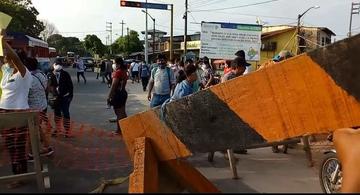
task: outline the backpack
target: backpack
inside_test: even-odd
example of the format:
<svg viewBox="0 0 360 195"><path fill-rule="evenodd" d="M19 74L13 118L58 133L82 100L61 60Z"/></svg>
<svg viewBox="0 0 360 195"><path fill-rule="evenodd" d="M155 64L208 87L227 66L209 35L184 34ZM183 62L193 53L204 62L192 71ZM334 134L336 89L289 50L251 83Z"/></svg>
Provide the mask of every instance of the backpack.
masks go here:
<svg viewBox="0 0 360 195"><path fill-rule="evenodd" d="M149 66L145 65L141 65L141 77L146 77L150 76L150 70Z"/></svg>

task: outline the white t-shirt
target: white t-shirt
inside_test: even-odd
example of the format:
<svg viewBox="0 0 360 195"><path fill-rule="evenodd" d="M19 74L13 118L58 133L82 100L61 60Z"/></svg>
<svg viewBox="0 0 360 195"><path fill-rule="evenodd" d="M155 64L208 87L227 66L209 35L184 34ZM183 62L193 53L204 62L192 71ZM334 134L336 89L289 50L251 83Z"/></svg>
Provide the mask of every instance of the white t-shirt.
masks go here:
<svg viewBox="0 0 360 195"><path fill-rule="evenodd" d="M169 68L167 67L163 69L159 68L153 70L151 74L150 82L154 82L154 93L160 95L165 95L170 94L171 90L171 88L170 84L175 85L176 81L173 71Z"/></svg>
<svg viewBox="0 0 360 195"><path fill-rule="evenodd" d="M83 62L84 61L80 59L80 60L77 61L77 72L84 72L85 68L85 66Z"/></svg>
<svg viewBox="0 0 360 195"><path fill-rule="evenodd" d="M38 109L41 111L42 111L47 108L47 103L46 94L45 90L47 86L47 78L44 74L39 71L33 71L32 74L32 85L30 89L28 98L29 107L33 109Z"/></svg>
<svg viewBox="0 0 360 195"><path fill-rule="evenodd" d="M135 62L132 67L132 71L134 72L138 72L139 70L139 65L140 67L139 63L137 63Z"/></svg>
<svg viewBox="0 0 360 195"><path fill-rule="evenodd" d="M27 109L29 108L28 101L29 90L32 84L32 77L30 72L26 69L26 73L25 73L24 77L22 77L19 71L15 74L9 73L5 71L5 65L3 65L2 68L3 75L1 80L0 85L2 89L2 94L0 100L0 108L5 109Z"/></svg>

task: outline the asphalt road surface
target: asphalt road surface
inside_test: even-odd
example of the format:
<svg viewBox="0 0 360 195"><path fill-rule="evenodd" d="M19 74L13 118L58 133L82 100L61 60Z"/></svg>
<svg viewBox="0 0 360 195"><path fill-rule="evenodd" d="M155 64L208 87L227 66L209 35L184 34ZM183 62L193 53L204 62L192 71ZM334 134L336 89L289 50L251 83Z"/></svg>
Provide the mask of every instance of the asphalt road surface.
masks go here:
<svg viewBox="0 0 360 195"><path fill-rule="evenodd" d="M321 157L321 150L314 151L315 168L308 168L305 155L300 145L293 149L289 149L288 154L273 154L270 147L248 150L248 154L244 155L234 154L239 158L237 168L240 179L233 181L228 162L221 153L217 152L213 163L207 162L207 154L196 154L188 160L223 192L256 192L263 193L280 192L301 193L321 192L318 176L318 164ZM44 158L44 162L49 165L51 188L46 192L60 192L64 193L77 192L87 193L93 190L99 183L101 178L109 179L128 176L131 172L132 166L127 154L125 146L121 138L113 138L103 139L94 135L78 137L71 139L57 138L52 140L55 150L54 158ZM107 108L106 100L109 89L106 84L101 83L101 76L98 81L94 72L86 72L87 83L85 85L82 79L78 84L75 69L69 68L66 70L72 75L74 86L74 98L72 102L70 111L72 120L79 126L80 124L106 132L116 130L115 124L107 121L115 116L112 109ZM142 91L141 83L132 84L130 79L126 87L129 95L126 109L129 116L149 109L149 103L146 97L148 93ZM7 189L4 183L0 183L0 192L37 192L36 180L27 180L27 184L16 189ZM127 192L128 182L107 188L104 192ZM0 176L11 174L9 165L0 164ZM4 151L0 150L0 158L4 157ZM91 152L94 148L99 152L95 154ZM94 164L99 169L93 169ZM106 152L111 148L110 154Z"/></svg>

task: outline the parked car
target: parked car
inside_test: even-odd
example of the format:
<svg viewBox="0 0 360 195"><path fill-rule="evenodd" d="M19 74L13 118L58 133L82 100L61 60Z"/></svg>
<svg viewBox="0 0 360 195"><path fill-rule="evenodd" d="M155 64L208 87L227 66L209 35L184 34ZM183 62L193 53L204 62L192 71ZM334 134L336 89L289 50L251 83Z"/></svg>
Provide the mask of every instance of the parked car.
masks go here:
<svg viewBox="0 0 360 195"><path fill-rule="evenodd" d="M87 69L91 69L91 71L94 71L95 65L96 67L95 60L91 57L83 57L79 59L83 60L83 62L85 66L85 72Z"/></svg>

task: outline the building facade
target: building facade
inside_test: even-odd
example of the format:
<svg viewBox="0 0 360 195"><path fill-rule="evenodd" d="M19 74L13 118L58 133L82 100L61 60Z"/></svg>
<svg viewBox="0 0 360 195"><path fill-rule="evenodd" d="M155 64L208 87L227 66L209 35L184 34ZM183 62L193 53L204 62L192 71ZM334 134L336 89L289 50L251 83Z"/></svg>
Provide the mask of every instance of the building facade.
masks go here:
<svg viewBox="0 0 360 195"><path fill-rule="evenodd" d="M297 36L297 26L281 25L279 26L263 26L262 38L261 57L260 64L272 59L276 55L282 50L287 50L295 55L298 51L303 52L307 52L312 50L318 48L331 44L331 37L336 35L331 30L325 27L301 27L300 34L300 42L298 41Z"/></svg>
<svg viewBox="0 0 360 195"><path fill-rule="evenodd" d="M253 71L255 69L263 63L270 60L282 50L288 50L295 55L298 51L303 52L307 52L311 50L331 44L331 37L336 34L326 27L301 27L300 36L300 47L297 38L297 27L288 25L278 25L276 26L263 26L261 38L262 42L260 62L251 62ZM162 53L170 57L170 36L165 36L167 32L157 31L154 37L151 29L147 32L152 36L149 40L149 58L151 62L155 59L157 54ZM198 59L201 45L200 38L200 33L196 33L187 36L187 45L188 55L192 56L196 59ZM173 36L173 41L174 59L181 59L184 55L184 35ZM151 41L155 36L155 42ZM152 48L156 50L154 52ZM154 42L155 46L153 47Z"/></svg>

